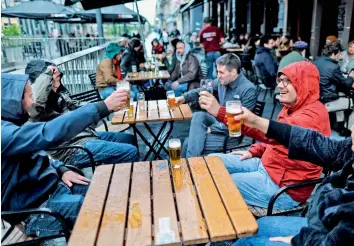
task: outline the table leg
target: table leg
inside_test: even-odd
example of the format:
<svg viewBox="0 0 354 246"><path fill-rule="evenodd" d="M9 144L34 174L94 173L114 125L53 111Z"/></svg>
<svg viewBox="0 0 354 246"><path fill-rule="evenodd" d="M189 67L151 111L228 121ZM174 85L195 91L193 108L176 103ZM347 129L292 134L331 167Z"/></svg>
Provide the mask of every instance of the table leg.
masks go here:
<svg viewBox="0 0 354 246"><path fill-rule="evenodd" d="M143 141L150 149L147 155L145 156L144 161L146 161L148 157L151 152L151 151L157 156L160 158L162 157L158 154L157 153L153 147L144 136L139 130L136 126L135 124L133 125L132 126L134 130L140 137Z"/></svg>
<svg viewBox="0 0 354 246"><path fill-rule="evenodd" d="M150 126L146 123L144 123L144 124L146 128L153 137L155 141L154 141L152 145L154 146L158 144L159 146L160 144L159 153L160 153L162 148L167 154L169 153L168 151L163 145L158 138L158 137L166 127L167 123L168 122L164 122L162 126L157 135L156 137L154 133L151 129ZM170 129L168 133L167 137L170 135L171 131L171 127L170 125ZM151 152L152 150L147 153L147 157ZM159 154L158 155L154 157L156 158L157 156L161 158ZM162 141L165 142L167 141ZM166 137L165 138L166 140Z"/></svg>
<svg viewBox="0 0 354 246"><path fill-rule="evenodd" d="M173 128L174 122L172 121L168 122L170 123L170 127L167 133L163 138L162 145L161 143L160 147L157 152L159 156L160 154L160 153L163 149L168 155L169 153L166 149L165 147L164 149L164 145L168 139L171 134L173 130Z"/></svg>

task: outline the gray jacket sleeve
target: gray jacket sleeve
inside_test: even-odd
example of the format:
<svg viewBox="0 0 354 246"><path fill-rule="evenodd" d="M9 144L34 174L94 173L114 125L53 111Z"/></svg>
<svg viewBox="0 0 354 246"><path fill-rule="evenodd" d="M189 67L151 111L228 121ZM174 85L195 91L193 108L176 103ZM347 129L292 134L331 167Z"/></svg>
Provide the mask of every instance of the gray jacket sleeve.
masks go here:
<svg viewBox="0 0 354 246"><path fill-rule="evenodd" d="M170 80L174 82L175 81L179 78L180 72L180 63L178 62L177 61L172 71L170 76Z"/></svg>

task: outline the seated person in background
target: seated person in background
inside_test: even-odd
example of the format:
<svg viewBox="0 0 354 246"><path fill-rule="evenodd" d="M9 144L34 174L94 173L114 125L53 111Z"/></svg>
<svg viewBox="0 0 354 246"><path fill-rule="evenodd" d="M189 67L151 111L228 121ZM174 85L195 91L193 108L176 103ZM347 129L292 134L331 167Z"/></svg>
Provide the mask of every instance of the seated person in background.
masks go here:
<svg viewBox="0 0 354 246"><path fill-rule="evenodd" d="M198 59L190 52L190 48L189 44L185 44L185 43L181 41L177 43L177 55L176 53L177 62L170 76L171 84L168 81L165 86L169 90L171 89L175 91L175 96L181 96L183 92L199 87L200 83L201 75L201 70Z"/></svg>
<svg viewBox="0 0 354 246"><path fill-rule="evenodd" d="M340 69L338 62L341 56L341 44L338 42L334 42L325 45L322 51L322 56L315 59L314 64L318 69L320 73L320 101L325 104L328 111L329 112L348 109L349 102L348 98L339 97L338 91L345 93L354 88L354 72L350 73L347 78L344 77ZM344 123L344 111L336 112L337 128L340 134L344 134Z"/></svg>
<svg viewBox="0 0 354 246"><path fill-rule="evenodd" d="M116 84L124 79L122 75L119 64L122 56L123 50L118 44L114 43L110 43L108 46L104 57L100 63L97 68L96 75L96 85L101 95L102 99L106 99L111 93L116 90Z"/></svg>
<svg viewBox="0 0 354 246"><path fill-rule="evenodd" d="M256 90L253 84L245 77L241 71L241 62L238 56L234 54L228 53L217 59L216 64L217 64L218 78L214 82L213 95L208 92L197 89L192 90L180 97L176 98L177 103L189 103L194 101L198 101L201 108L208 112L202 111L193 113L189 134L189 138L186 139L183 145L182 154L183 157L196 157L201 155L218 151L222 151L225 135L228 134L228 129L225 124L218 122L218 119L224 119L226 114L226 110L225 106L227 101L231 101L238 97L241 101L243 105L251 110L254 108L256 101Z"/></svg>
<svg viewBox="0 0 354 246"><path fill-rule="evenodd" d="M260 218L257 222L259 226L258 232L256 235L239 239L233 246L258 245L278 246L282 245L311 246L315 245L348 246L353 244L354 232L354 172L353 168L354 158L354 124L351 128L351 138L339 141L331 139L316 131L295 126L266 119L259 117L244 109L244 113L234 118L237 120L242 120L247 127L251 127L265 135L269 138L288 149L288 157L295 160L311 162L320 167L325 167L334 171L331 175L325 178L313 194L306 218L298 216L272 216Z"/></svg>
<svg viewBox="0 0 354 246"><path fill-rule="evenodd" d="M80 107L78 103L70 99L70 94L61 82L61 73L58 68L54 64L41 60L34 60L28 64L25 71L29 76L29 80L31 84L34 98L34 104L30 116L30 121L35 122L47 122L57 117L68 113ZM86 128L76 134L65 142L63 141L61 146L80 145L92 152L95 161L107 164L129 162L136 161L138 157L137 147L133 146L135 142L134 136L130 134L118 132L96 132L90 128ZM86 167L90 165L90 161L88 155L83 151L79 149L75 150L68 150L50 151L51 156L55 159L80 168Z"/></svg>
<svg viewBox="0 0 354 246"><path fill-rule="evenodd" d="M292 160L288 159L288 150L274 141L268 138L261 132L246 126L242 126L242 134L255 139L260 142L252 145L248 151L238 151L228 154L212 154L221 158L247 204L267 208L270 199L281 187L299 182L305 180L319 178L322 172L322 168L308 162ZM328 114L326 108L319 101L319 73L315 66L309 62L297 62L287 66L279 72L277 80L278 86L280 90L280 101L284 106L278 117L277 121L313 129L318 131L327 136L330 136L330 126ZM305 187L294 190L290 190L286 193L282 194L276 201L275 208L280 209L286 209L297 206L299 203L304 202L309 198L314 187ZM222 119L224 123L228 123L226 119Z"/></svg>
<svg viewBox="0 0 354 246"><path fill-rule="evenodd" d="M129 42L127 47L124 51L122 57L120 66L121 70L124 75L123 78L128 72L132 72L132 65L136 66L138 72L139 70L139 66L142 61L141 62L140 54L142 46L142 44L140 40L136 38L132 38Z"/></svg>
<svg viewBox="0 0 354 246"><path fill-rule="evenodd" d="M282 35L281 42L279 51L281 56L282 57L283 57L291 52L291 49L293 45L293 40L290 36L286 35L284 35L283 37Z"/></svg>
<svg viewBox="0 0 354 246"><path fill-rule="evenodd" d="M281 38L280 35L272 35L273 41L274 41L274 45L272 49L271 48L271 53L274 60L276 64L278 64L281 58L280 51L279 53L280 48L280 44L281 40L280 42Z"/></svg>
<svg viewBox="0 0 354 246"><path fill-rule="evenodd" d="M170 60L167 56L164 60L163 58L163 62L166 67L168 72L171 74L175 68L176 65L178 60L177 59L177 43L181 41L182 40L177 39L173 39L172 41L171 39L171 45L172 51L171 49Z"/></svg>
<svg viewBox="0 0 354 246"><path fill-rule="evenodd" d="M293 47L293 51L288 54L282 58L279 64L278 71L278 72L286 66L292 63L300 61L304 61L308 60L305 58L306 52L307 47L308 49L308 45L306 42L302 41L296 41Z"/></svg>
<svg viewBox="0 0 354 246"><path fill-rule="evenodd" d="M354 40L352 40L348 45L348 49L342 52L343 59L341 63L341 71L344 73L349 74L352 69L353 71L354 67Z"/></svg>
<svg viewBox="0 0 354 246"><path fill-rule="evenodd" d="M153 56L163 54L165 53L165 50L163 46L158 40L156 37L155 39L153 39L151 43L152 45L152 54Z"/></svg>
<svg viewBox="0 0 354 246"><path fill-rule="evenodd" d="M326 44L331 44L335 42L337 42L337 37L333 35L329 36L327 36L326 39Z"/></svg>
<svg viewBox="0 0 354 246"><path fill-rule="evenodd" d="M248 41L245 47L244 52L248 54L250 59L250 60L254 60L256 52L256 50L259 44L258 45L255 43L259 42L259 37L251 37Z"/></svg>
<svg viewBox="0 0 354 246"><path fill-rule="evenodd" d="M277 68L276 64L273 58L271 53L271 49L273 49L274 43L274 41L272 37L268 35L263 35L260 40L260 46L257 48L256 53L254 60L254 64L259 67L262 72L264 77L265 77L266 86L268 86L275 87L275 83Z"/></svg>
<svg viewBox="0 0 354 246"><path fill-rule="evenodd" d="M70 170L61 162L50 160L43 150L55 147L73 138L92 124L97 124L99 120L107 116L114 111L118 111L127 98L128 92L121 89L115 92L104 101L85 105L69 114L62 115L49 122L37 123L27 122L28 114L35 112L31 86L28 80L28 75L1 74L1 160L1 211L17 211L36 208L47 208L64 216L69 230L72 230L87 191L90 180ZM60 223L50 215L30 215L25 221L25 234L41 237L57 234L62 230Z"/></svg>
<svg viewBox="0 0 354 246"><path fill-rule="evenodd" d="M127 47L129 40L127 37L122 37L118 42L120 47L123 49L126 47Z"/></svg>

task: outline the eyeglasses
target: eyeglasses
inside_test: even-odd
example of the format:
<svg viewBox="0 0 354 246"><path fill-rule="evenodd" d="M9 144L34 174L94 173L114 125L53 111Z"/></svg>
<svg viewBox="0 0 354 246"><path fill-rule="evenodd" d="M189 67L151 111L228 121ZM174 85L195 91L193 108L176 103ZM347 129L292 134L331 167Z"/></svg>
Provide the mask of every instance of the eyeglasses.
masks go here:
<svg viewBox="0 0 354 246"><path fill-rule="evenodd" d="M282 78L282 79L278 77L276 80L277 85L282 82L283 86L285 87L292 82L290 80L286 78Z"/></svg>

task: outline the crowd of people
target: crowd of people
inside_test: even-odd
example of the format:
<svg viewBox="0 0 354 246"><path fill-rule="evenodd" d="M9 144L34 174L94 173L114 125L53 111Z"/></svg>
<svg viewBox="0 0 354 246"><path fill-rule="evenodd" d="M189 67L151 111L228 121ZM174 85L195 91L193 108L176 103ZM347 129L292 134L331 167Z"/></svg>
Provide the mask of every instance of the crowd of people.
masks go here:
<svg viewBox="0 0 354 246"><path fill-rule="evenodd" d="M351 100L347 95L354 87L354 41L350 42L347 50L343 51L341 44L335 37L328 37L321 55L312 62L306 58L307 43L303 41L293 42L290 38L271 35L251 36L247 34L234 37L234 41L250 55L253 64L259 67L266 79L267 85L278 89L280 103L284 105L275 122L252 114L258 96L255 83L244 72L242 59L234 53L221 54L222 46L225 42L225 37L218 27L213 26L211 18L204 18L204 27L199 34L199 43L204 50L209 80L213 79L213 91L202 91L198 88L203 77L199 60L191 51L190 44L180 39L180 34L176 27L169 35L162 33L162 43L158 38L152 41L152 55L159 58L171 75L170 79L164 82L164 88L175 91L177 104L188 103L198 104L201 110L193 113L188 137L183 144L182 155L187 158L210 154L221 158L247 204L267 208L270 199L279 188L306 180L320 178L324 167L333 171L315 191L313 185L287 191L276 200L275 208L288 209L307 201L311 195L312 200L307 219L302 217L265 217L258 220L259 230L255 236L238 240L235 245L278 245L284 244L303 245L349 245L354 236L354 123L351 129L351 137L344 140L331 140L331 126L328 112L334 112L340 129L344 128L344 112ZM87 148L93 155L95 161L101 163L115 163L134 162L139 159L134 136L128 133L97 132L93 130L100 120L119 110L129 96L134 98L139 90L135 87L130 91L122 88L116 89L116 84L121 82L129 72L141 70L140 64L146 62L143 44L138 37L129 39L124 37L116 43L108 44L105 54L97 68L96 83L103 101L92 104L83 104L71 99L70 94L61 81L62 73L56 64L42 60L34 60L28 63L24 75L1 74L2 154L2 211L16 211L32 208L45 207L62 214L72 229L88 187L90 180L70 169L67 164L80 169L91 165L88 156L80 149L65 149L45 151L51 148L75 145ZM226 102L239 99L243 107L243 113L234 118L243 121L242 134L258 141L247 150L221 154L224 140L228 132L228 123L226 119ZM46 236L58 233L60 229L59 222L46 216L32 215L25 220L25 233L29 235ZM214 69L217 75L214 79Z"/></svg>

